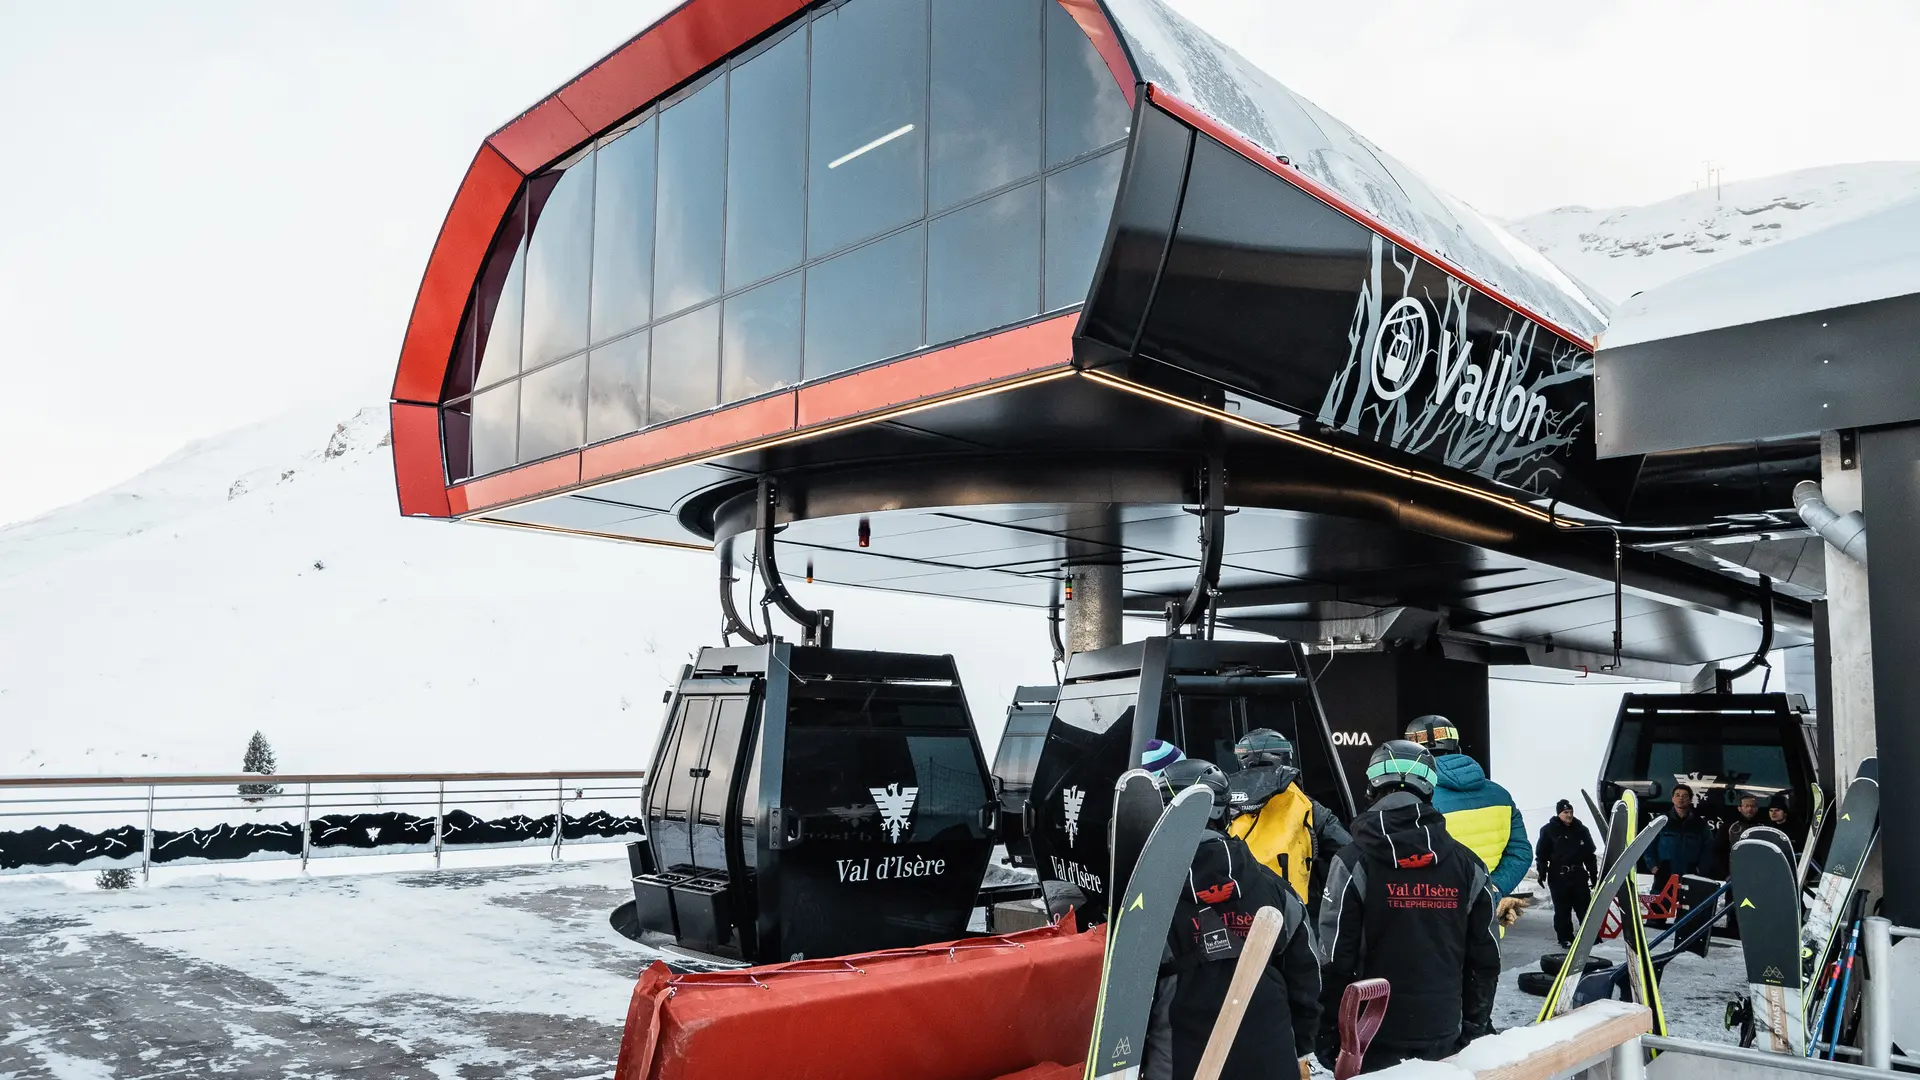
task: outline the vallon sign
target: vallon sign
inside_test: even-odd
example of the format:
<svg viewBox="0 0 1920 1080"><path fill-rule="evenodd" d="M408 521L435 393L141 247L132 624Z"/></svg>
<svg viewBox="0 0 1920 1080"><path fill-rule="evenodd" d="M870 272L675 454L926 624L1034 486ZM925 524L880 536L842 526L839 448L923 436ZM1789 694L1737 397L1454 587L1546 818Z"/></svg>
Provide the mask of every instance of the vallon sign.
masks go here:
<svg viewBox="0 0 1920 1080"><path fill-rule="evenodd" d="M1370 243L1367 278L1359 284L1346 334L1347 356L1328 384L1316 418L1322 423L1538 495L1557 495L1569 460L1590 453L1586 429L1592 412L1592 354L1375 234Z"/></svg>

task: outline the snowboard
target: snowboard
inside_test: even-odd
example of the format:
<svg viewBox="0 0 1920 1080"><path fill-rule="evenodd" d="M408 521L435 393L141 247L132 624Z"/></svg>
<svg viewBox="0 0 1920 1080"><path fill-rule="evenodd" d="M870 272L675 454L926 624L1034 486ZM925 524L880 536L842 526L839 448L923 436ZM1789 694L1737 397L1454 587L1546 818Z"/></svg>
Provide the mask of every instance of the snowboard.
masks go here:
<svg viewBox="0 0 1920 1080"><path fill-rule="evenodd" d="M1165 804L1159 784L1146 769L1132 769L1122 775L1116 783L1114 805L1109 826L1113 833L1109 838L1112 861L1107 918L1111 921L1149 835L1161 817Z"/></svg>
<svg viewBox="0 0 1920 1080"><path fill-rule="evenodd" d="M1856 776L1838 807L1838 816L1820 884L1809 906L1801 932L1801 973L1803 985L1811 985L1832 958L1843 915L1851 903L1858 875L1876 838L1879 826L1880 791L1878 782L1869 775ZM1863 762L1862 773L1868 770Z"/></svg>
<svg viewBox="0 0 1920 1080"><path fill-rule="evenodd" d="M1793 863L1770 841L1745 836L1731 848L1731 896L1740 926L1755 1039L1763 1048L1779 1053L1803 1054L1805 1045L1804 996L1805 981L1795 952L1801 938L1799 889L1793 879Z"/></svg>
<svg viewBox="0 0 1920 1080"><path fill-rule="evenodd" d="M1138 1076L1143 1062L1152 996L1180 888L1186 883L1195 851L1205 834L1212 807L1212 792L1201 784L1180 791L1167 806L1142 847L1119 906L1109 924L1101 982L1084 1076L1089 1080L1118 1077L1128 1080Z"/></svg>
<svg viewBox="0 0 1920 1080"><path fill-rule="evenodd" d="M1602 921L1634 865L1652 845L1666 823L1664 818L1657 819L1637 835L1631 843L1624 841L1627 826L1626 807L1617 803L1609 829L1609 865L1594 889L1588 909L1582 920L1574 945L1547 995L1536 1022L1541 1022L1572 1010L1576 980L1570 980L1569 974L1582 971L1597 939Z"/></svg>

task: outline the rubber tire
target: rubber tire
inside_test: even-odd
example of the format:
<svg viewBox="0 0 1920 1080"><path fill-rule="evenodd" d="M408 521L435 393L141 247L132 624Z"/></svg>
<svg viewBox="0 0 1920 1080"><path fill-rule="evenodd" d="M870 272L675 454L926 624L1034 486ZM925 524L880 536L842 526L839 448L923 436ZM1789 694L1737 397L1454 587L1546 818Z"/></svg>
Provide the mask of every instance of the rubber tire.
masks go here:
<svg viewBox="0 0 1920 1080"><path fill-rule="evenodd" d="M1567 954L1563 952L1556 952L1541 955L1540 970L1550 976L1557 976L1565 962ZM1590 974L1615 966L1615 962L1600 958L1589 956L1582 974Z"/></svg>
<svg viewBox="0 0 1920 1080"><path fill-rule="evenodd" d="M1518 986L1522 992L1535 997L1545 997L1551 989L1557 974L1549 974L1541 972L1523 971L1518 974Z"/></svg>

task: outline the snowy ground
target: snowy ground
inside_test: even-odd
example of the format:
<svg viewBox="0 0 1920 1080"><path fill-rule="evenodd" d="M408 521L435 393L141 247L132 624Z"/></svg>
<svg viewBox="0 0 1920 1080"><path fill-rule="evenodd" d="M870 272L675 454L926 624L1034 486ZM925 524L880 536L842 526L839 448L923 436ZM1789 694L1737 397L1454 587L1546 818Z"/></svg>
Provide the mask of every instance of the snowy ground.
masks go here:
<svg viewBox="0 0 1920 1080"><path fill-rule="evenodd" d="M606 914L627 897L621 860L552 865L254 880L225 876L185 876L127 893L86 890L78 878L0 881L0 1080L91 1080L103 1077L317 1077L322 1076L580 1078L610 1074L634 977L658 953L613 934ZM1672 963L1662 984L1672 1033L1729 1042L1719 1022L1723 1004L1743 980L1739 950L1731 946L1705 962L1687 956ZM1535 908L1508 933L1496 1024L1504 1028L1531 1022L1540 1000L1520 993L1514 978L1553 946L1550 911Z"/></svg>
<svg viewBox="0 0 1920 1080"><path fill-rule="evenodd" d="M571 1078L610 1075L634 978L655 953L612 932L606 914L625 898L622 860L478 870L256 880L204 877L124 892L81 891L54 880L0 882L0 1080L88 1080L99 1077L315 1077L322 1076Z"/></svg>

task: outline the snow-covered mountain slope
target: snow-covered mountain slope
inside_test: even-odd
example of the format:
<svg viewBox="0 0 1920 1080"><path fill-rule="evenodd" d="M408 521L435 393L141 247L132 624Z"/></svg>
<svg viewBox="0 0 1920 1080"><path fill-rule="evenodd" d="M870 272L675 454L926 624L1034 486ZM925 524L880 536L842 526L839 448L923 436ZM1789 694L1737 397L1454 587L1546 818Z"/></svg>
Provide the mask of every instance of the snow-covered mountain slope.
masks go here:
<svg viewBox="0 0 1920 1080"><path fill-rule="evenodd" d="M1507 223L1509 229L1583 283L1616 303L1638 292L1763 245L1800 237L1920 194L1920 162L1877 162L1828 166L1697 190L1645 206L1598 209L1576 206L1562 207Z"/></svg>
<svg viewBox="0 0 1920 1080"><path fill-rule="evenodd" d="M195 444L125 485L0 532L0 773L235 771L254 728L268 735L282 772L646 767L664 693L694 649L718 641L718 612L711 555L400 518L396 512L384 407L288 416ZM1052 679L1043 617L1017 608L821 588L802 597L837 609L839 641L849 646L955 653L989 748L1015 685Z"/></svg>

